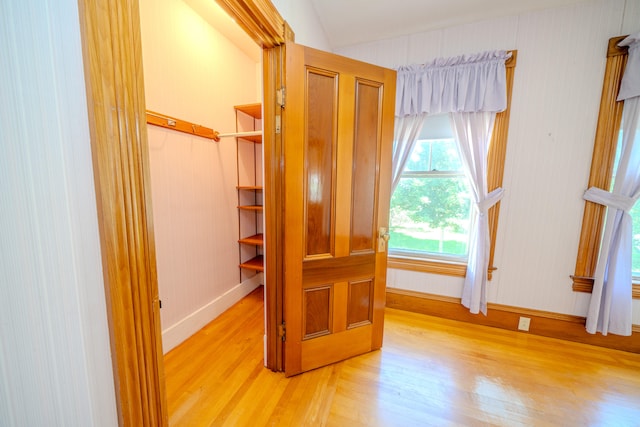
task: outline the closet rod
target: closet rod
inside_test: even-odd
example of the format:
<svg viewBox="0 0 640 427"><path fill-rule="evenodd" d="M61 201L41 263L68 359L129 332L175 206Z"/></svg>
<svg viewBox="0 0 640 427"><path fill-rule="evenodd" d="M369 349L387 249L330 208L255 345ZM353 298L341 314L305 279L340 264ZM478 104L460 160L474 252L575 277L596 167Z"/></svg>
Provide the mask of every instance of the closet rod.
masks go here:
<svg viewBox="0 0 640 427"><path fill-rule="evenodd" d="M166 128L215 140L215 141L219 142L222 137L248 137L261 136L263 131L254 131L227 133L220 133L212 129L159 113L148 110L147 109L146 114L147 123Z"/></svg>
<svg viewBox="0 0 640 427"><path fill-rule="evenodd" d="M248 131L244 132L226 133L217 134L218 138L231 137L241 137L256 136L260 136L262 135L262 131Z"/></svg>

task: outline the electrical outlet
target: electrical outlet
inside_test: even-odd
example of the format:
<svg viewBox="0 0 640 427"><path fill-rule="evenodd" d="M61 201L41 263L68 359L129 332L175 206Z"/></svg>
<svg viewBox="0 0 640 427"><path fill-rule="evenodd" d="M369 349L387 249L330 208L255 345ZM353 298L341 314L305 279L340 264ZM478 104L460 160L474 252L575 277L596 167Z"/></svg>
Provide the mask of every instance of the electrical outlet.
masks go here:
<svg viewBox="0 0 640 427"><path fill-rule="evenodd" d="M519 319L518 330L525 331L529 331L530 323L530 318L524 317L520 317Z"/></svg>

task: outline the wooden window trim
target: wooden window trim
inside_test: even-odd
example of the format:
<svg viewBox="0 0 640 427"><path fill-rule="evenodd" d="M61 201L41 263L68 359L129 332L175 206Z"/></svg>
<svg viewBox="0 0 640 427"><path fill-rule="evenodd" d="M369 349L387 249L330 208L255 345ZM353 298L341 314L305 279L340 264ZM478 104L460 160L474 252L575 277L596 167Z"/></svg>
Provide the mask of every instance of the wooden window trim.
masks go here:
<svg viewBox="0 0 640 427"><path fill-rule="evenodd" d="M507 98L507 108L496 115L493 133L488 154L487 175L488 191L490 192L502 186L506 153L514 74L517 60L517 50L510 50L512 56L505 62L506 70ZM466 263L458 263L441 260L403 257L399 255L390 255L388 261L388 267L392 268L436 274L464 277L466 273ZM499 202L489 209L490 249L488 279L491 280L493 272L498 269L494 266L494 256L500 206Z"/></svg>
<svg viewBox="0 0 640 427"><path fill-rule="evenodd" d="M599 114L595 138L590 175L587 188L595 187L607 190L611 187L619 129L621 123L624 101L616 101L628 56L628 48L616 45L627 36L620 36L609 39L607 50L607 56ZM593 276L596 268L606 213L606 207L590 201L585 201L581 233L574 275L571 276L573 290L577 292L592 292L594 280ZM640 299L640 284L633 283L633 298Z"/></svg>

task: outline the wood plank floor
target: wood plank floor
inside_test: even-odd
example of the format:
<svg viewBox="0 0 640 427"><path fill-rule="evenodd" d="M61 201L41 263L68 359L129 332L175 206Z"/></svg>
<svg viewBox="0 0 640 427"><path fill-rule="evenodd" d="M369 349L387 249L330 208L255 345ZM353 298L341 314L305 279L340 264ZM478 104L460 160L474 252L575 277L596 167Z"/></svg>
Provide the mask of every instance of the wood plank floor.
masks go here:
<svg viewBox="0 0 640 427"><path fill-rule="evenodd" d="M486 426L640 426L640 355L453 321L392 309L386 311L384 346L381 350L291 378L286 378L263 367L263 295L260 287L188 340L164 356L170 426Z"/></svg>

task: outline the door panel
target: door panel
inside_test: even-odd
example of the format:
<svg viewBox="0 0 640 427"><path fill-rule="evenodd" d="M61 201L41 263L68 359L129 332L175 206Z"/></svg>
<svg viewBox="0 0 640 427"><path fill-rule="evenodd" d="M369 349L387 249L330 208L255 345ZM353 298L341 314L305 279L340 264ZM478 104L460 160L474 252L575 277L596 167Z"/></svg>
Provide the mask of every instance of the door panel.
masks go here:
<svg viewBox="0 0 640 427"><path fill-rule="evenodd" d="M380 105L383 97L382 84L356 81L356 105L354 127L355 125L353 169L353 193L351 210L352 214L351 225L351 254L359 252L374 253L374 237L376 233L375 213L377 186L377 160L381 115Z"/></svg>
<svg viewBox="0 0 640 427"><path fill-rule="evenodd" d="M348 311L347 328L351 328L371 323L372 319L372 305L374 281L370 279L366 280L350 282L349 287Z"/></svg>
<svg viewBox="0 0 640 427"><path fill-rule="evenodd" d="M286 335L285 348L285 373L292 375L379 348L382 344L383 316L386 280L386 245L378 246L378 228L388 226L388 218L395 87L395 72L390 70L289 43L286 47L286 83L287 97L283 120L285 209L284 214L284 282Z"/></svg>
<svg viewBox="0 0 640 427"><path fill-rule="evenodd" d="M307 125L307 137L305 141L305 165L306 173L304 186L305 190L306 220L306 255L310 256L328 254L332 253L333 248L331 236L334 224L332 216L334 205L333 201L335 180L333 166L335 162L335 127L337 123L337 74L319 70L307 69L307 89L309 97L315 101L308 104Z"/></svg>

